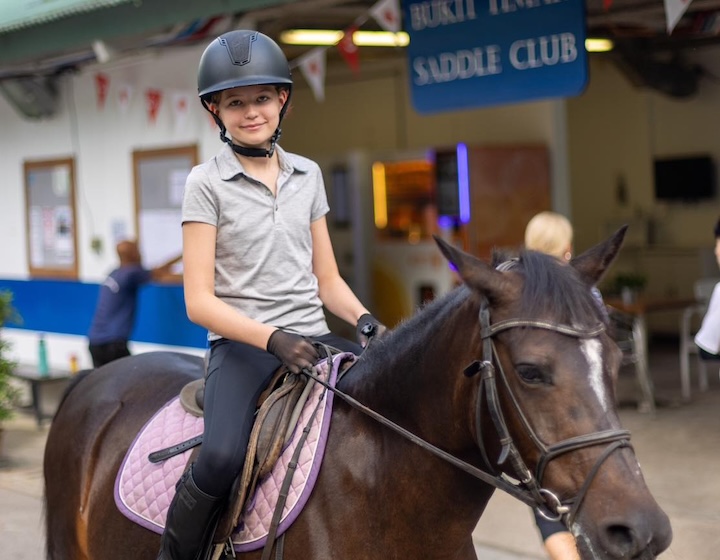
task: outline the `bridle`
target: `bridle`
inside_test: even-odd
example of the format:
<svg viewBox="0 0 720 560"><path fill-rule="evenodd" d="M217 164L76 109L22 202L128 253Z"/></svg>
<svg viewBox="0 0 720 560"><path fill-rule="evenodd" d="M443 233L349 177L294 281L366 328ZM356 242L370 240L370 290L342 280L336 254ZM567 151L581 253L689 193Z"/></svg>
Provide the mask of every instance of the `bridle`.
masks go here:
<svg viewBox="0 0 720 560"><path fill-rule="evenodd" d="M465 370L465 375L471 376L481 371L481 381L476 403L476 438L488 472L462 460L430 443L361 403L352 397L321 379L306 368L303 373L322 385L355 408L416 444L476 478L505 492L536 509L549 520L559 520L564 517L568 528L572 525L593 480L605 460L617 449L630 446L630 431L617 429L605 430L570 438L548 446L538 437L522 411L511 389L497 354L493 337L503 331L515 328L530 328L543 329L578 338L593 338L599 336L606 328L601 324L589 329L582 329L567 325L530 319L512 319L490 324L488 302L484 301L481 305L479 315L483 345L483 360L473 361ZM584 448L608 444L596 461L576 496L563 502L550 490L542 487L543 474L549 462L561 455ZM497 389L498 374L525 429L540 452L540 459L534 474L525 464L507 428ZM509 458L511 467L518 476L519 482L513 482L505 474L494 471L483 442L481 422L484 397L501 445L500 456L494 464L501 467ZM329 361L333 360L329 350L325 347Z"/></svg>
<svg viewBox="0 0 720 560"><path fill-rule="evenodd" d="M490 324L488 302L484 301L481 305L479 315L483 345L483 360L474 362L464 370L468 376L481 372L481 382L476 404L476 432L477 442L486 465L492 469L483 441L481 421L484 396L492 422L497 432L501 446L500 454L495 464L500 467L509 460L511 468L518 475L520 483L516 488L521 488L532 497L540 514L550 520L559 520L564 517L568 528L572 525L593 480L605 460L617 449L630 446L630 432L622 429L609 429L573 437L550 445L545 444L537 435L523 412L512 390L498 356L493 337L499 333L514 328L531 328L548 330L576 338L596 338L606 329L603 324L584 329L552 322L529 319L509 319ZM543 475L549 462L564 454L584 448L608 444L596 461L583 484L575 497L562 502L552 491L542 487ZM513 407L525 430L541 454L534 474L526 465L508 431L499 398L496 381L498 377L502 381ZM504 475L495 473L499 477Z"/></svg>

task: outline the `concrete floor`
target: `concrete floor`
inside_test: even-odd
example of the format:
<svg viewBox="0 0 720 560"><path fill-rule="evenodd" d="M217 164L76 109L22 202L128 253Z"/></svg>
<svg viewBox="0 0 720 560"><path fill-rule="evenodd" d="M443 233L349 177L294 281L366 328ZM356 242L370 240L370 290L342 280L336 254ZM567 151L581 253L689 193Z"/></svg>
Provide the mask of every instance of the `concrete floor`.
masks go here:
<svg viewBox="0 0 720 560"><path fill-rule="evenodd" d="M664 560L717 560L720 556L720 479L716 473L720 460L720 386L716 366L711 367L710 390L705 393L694 392L690 403L680 403L677 345L672 343L651 343L650 364L660 405L654 417L637 411L635 400L639 394L631 366L623 368L619 382L622 423L632 432L632 441L649 487L659 503L670 517L674 533L673 545L660 557ZM21 413L5 427L4 453L0 462L0 560L40 560L44 558L42 510L42 455L48 427L38 428L32 416ZM529 509L517 500L497 492L473 534L480 560L536 560L545 558Z"/></svg>

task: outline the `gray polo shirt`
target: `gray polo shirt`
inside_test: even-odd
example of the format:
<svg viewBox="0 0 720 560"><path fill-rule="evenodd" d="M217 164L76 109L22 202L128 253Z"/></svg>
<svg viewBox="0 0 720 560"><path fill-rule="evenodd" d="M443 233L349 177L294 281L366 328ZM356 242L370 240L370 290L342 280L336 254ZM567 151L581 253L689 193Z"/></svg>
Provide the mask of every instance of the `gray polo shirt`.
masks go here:
<svg viewBox="0 0 720 560"><path fill-rule="evenodd" d="M320 167L314 162L276 147L280 165L276 198L265 185L247 175L230 146L225 145L219 154L208 161L193 168L186 182L182 212L182 222L203 222L217 227L215 255L215 292L218 297L250 318L301 335L318 336L329 332L318 290L318 281L312 270L312 250L311 223L325 215L329 209ZM211 331L207 336L211 341L220 337Z"/></svg>

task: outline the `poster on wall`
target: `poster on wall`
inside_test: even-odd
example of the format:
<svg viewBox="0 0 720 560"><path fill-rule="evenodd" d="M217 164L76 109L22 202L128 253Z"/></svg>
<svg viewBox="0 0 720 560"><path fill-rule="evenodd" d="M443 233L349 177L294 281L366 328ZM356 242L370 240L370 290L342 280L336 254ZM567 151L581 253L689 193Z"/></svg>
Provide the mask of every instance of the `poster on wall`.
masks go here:
<svg viewBox="0 0 720 560"><path fill-rule="evenodd" d="M417 111L424 114L559 97L578 95L584 90L588 78L586 44L585 0L554 0L543 2L519 2L508 0L457 0L450 2L403 0L405 28L411 38L407 51L412 104Z"/></svg>
<svg viewBox="0 0 720 560"><path fill-rule="evenodd" d="M51 277L55 276L74 277L77 273L74 205L73 164L72 160L56 160L58 161L25 162L25 176L28 232L28 257L31 275Z"/></svg>
<svg viewBox="0 0 720 560"><path fill-rule="evenodd" d="M31 260L33 266L41 268L61 267L65 268L73 266L74 257L73 221L71 207L65 206L50 207L34 206L30 207L30 218Z"/></svg>

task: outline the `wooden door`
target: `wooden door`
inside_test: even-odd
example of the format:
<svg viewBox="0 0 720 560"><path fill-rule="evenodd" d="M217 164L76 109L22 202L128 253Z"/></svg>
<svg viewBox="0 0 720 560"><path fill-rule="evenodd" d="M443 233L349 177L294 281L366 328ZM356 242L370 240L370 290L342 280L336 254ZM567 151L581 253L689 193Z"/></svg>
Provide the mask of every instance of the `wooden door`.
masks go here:
<svg viewBox="0 0 720 560"><path fill-rule="evenodd" d="M523 244L525 227L530 219L537 213L551 208L551 192L549 154L547 148L541 145L468 146L468 156L471 216L466 233L470 252L483 258L489 258L493 248L505 248L516 249Z"/></svg>

